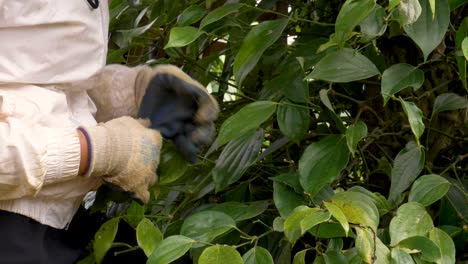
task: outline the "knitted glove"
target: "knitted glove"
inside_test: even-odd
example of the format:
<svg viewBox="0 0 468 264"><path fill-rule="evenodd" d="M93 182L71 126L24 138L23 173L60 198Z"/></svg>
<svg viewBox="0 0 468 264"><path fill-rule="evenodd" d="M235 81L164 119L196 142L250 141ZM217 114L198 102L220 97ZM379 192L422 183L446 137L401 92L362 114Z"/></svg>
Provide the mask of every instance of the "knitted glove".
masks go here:
<svg viewBox="0 0 468 264"><path fill-rule="evenodd" d="M172 140L188 161L195 162L199 146L210 143L214 135L215 130L214 121L217 117L219 110L218 104L215 100L206 90L201 84L194 80L178 68L171 65L162 65L151 68L145 67L140 69L135 81L135 91L146 91L143 95L137 96L139 111L138 117L143 118L149 118L151 121L151 127L160 131L163 137Z"/></svg>
<svg viewBox="0 0 468 264"><path fill-rule="evenodd" d="M136 198L146 204L149 199L149 193L148 188L156 182L156 170L159 163L159 158L162 141L160 133L147 127L151 124L148 120L139 120L129 117L121 117L93 127L81 127L79 128L84 134L88 142L89 156L88 169L85 176L94 177L103 177L104 181L118 186L124 190L134 194Z"/></svg>

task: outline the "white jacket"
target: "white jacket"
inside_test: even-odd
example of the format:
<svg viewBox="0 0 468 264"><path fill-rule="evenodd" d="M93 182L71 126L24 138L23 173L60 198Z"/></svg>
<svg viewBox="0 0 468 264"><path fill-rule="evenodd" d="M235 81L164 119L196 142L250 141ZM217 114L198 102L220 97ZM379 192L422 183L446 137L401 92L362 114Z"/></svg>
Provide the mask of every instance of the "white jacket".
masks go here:
<svg viewBox="0 0 468 264"><path fill-rule="evenodd" d="M93 116L97 109L85 90L91 87L70 86L66 83L87 79L103 67L106 59L109 18L107 0L101 0L99 9L92 9L86 0L0 0L0 111L6 118L0 117L0 209L19 213L56 228L65 228L72 218L86 193L100 185L102 180L77 176L80 158L80 147L76 129L79 125L90 126L97 124Z"/></svg>

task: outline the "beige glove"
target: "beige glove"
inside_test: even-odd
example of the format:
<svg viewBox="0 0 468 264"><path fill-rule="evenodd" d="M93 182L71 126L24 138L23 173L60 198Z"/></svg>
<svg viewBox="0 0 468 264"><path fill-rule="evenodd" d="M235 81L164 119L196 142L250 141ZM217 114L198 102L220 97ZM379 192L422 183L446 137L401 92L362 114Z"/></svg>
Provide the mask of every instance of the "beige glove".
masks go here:
<svg viewBox="0 0 468 264"><path fill-rule="evenodd" d="M85 176L96 177L103 177L105 181L111 183L120 187L124 190L135 194L137 199L141 200L143 203L147 203L149 199L149 193L148 188L156 182L156 170L159 163L159 159L162 142L160 132L147 128L151 123L147 120L139 120L129 117L121 117L104 123L101 123L94 127L81 127L80 129L86 136L88 143L89 155L89 164Z"/></svg>

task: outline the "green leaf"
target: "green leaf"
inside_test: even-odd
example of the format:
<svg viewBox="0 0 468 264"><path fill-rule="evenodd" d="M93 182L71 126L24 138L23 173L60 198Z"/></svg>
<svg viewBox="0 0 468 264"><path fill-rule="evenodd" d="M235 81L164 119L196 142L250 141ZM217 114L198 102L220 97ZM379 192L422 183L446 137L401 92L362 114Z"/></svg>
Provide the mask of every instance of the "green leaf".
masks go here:
<svg viewBox="0 0 468 264"><path fill-rule="evenodd" d="M468 37L468 17L465 17L459 26L459 27L456 33L455 40L455 46L457 50L462 49L462 44L464 40ZM468 70L467 64L468 62L465 57L460 56L456 56L456 58L458 69L459 77L462 82L464 87L465 87L466 91L468 91L467 80L467 68Z"/></svg>
<svg viewBox="0 0 468 264"><path fill-rule="evenodd" d="M409 264L413 264L415 263L412 258L410 254L403 250L397 247L393 247L391 251L392 260L392 264L398 264L402 263Z"/></svg>
<svg viewBox="0 0 468 264"><path fill-rule="evenodd" d="M200 26L199 28L202 29L206 26L219 20L231 14L238 12L241 7L245 5L244 4L238 3L233 3L231 4L226 4L213 10L201 21Z"/></svg>
<svg viewBox="0 0 468 264"><path fill-rule="evenodd" d="M310 121L309 112L307 108L296 106L288 104L280 104L277 109L277 116L278 124L282 133L290 139L290 140L298 142L302 139L308 130Z"/></svg>
<svg viewBox="0 0 468 264"><path fill-rule="evenodd" d="M334 109L330 100L328 96L328 89L321 89L319 92L319 96L321 101L330 111L334 112Z"/></svg>
<svg viewBox="0 0 468 264"><path fill-rule="evenodd" d="M94 236L93 248L94 252L94 256L97 264L101 263L105 256L107 252L111 247L116 235L118 228L120 218L113 218L101 225L101 226Z"/></svg>
<svg viewBox="0 0 468 264"><path fill-rule="evenodd" d="M402 26L404 26L410 24L415 23L421 15L422 11L422 8L418 0L401 0L398 6L399 16L399 21Z"/></svg>
<svg viewBox="0 0 468 264"><path fill-rule="evenodd" d="M408 118L411 129L418 143L421 136L424 132L425 127L423 121L423 112L418 106L412 102L408 102L403 100L404 99L399 98L399 100L402 105L404 111Z"/></svg>
<svg viewBox="0 0 468 264"><path fill-rule="evenodd" d="M363 21L366 17L373 9L375 5L375 0L347 0L343 5L337 17L335 25L335 39L341 48L343 47L345 42L351 37L353 29Z"/></svg>
<svg viewBox="0 0 468 264"><path fill-rule="evenodd" d="M345 232L346 235L346 237L349 231L349 224L347 219L341 208L332 203L325 202L323 203L332 216L336 218L343 228Z"/></svg>
<svg viewBox="0 0 468 264"><path fill-rule="evenodd" d="M468 0L449 0L449 3L451 11L452 11L456 9L464 4L468 2Z"/></svg>
<svg viewBox="0 0 468 264"><path fill-rule="evenodd" d="M448 264L455 263L456 259L456 251L454 243L452 239L447 233L440 229L435 227L430 231L429 236L430 240L434 242L438 247L439 248L441 253L441 258L436 262L439 264Z"/></svg>
<svg viewBox="0 0 468 264"><path fill-rule="evenodd" d="M389 248L383 244L381 240L380 240L377 236L375 240L376 242L376 262L374 263L385 264L390 264L391 258L391 254Z"/></svg>
<svg viewBox="0 0 468 264"><path fill-rule="evenodd" d="M462 42L461 46L463 54L466 60L468 60L468 37L465 37L463 41Z"/></svg>
<svg viewBox="0 0 468 264"><path fill-rule="evenodd" d="M327 221L331 218L331 216L330 212L318 210L313 212L309 214L300 221L301 233L303 234L309 230L317 225Z"/></svg>
<svg viewBox="0 0 468 264"><path fill-rule="evenodd" d="M328 54L317 63L314 70L307 78L323 80L333 82L348 82L365 79L380 74L379 70L376 67L368 58L352 49L344 48Z"/></svg>
<svg viewBox="0 0 468 264"><path fill-rule="evenodd" d="M196 242L192 239L184 236L178 235L174 235L176 236L171 236L167 238L160 242L158 246L156 247L151 255L148 259L147 264L168 264L179 258L185 254L192 246L192 244Z"/></svg>
<svg viewBox="0 0 468 264"><path fill-rule="evenodd" d="M384 34L387 28L387 24L385 20L386 15L385 9L381 6L377 4L367 16L360 24L361 33L365 34L364 38L367 40L371 40L375 38Z"/></svg>
<svg viewBox="0 0 468 264"><path fill-rule="evenodd" d="M391 241L391 245L396 245L401 241L410 237L417 236L424 236L428 234L430 230L434 227L431 216L426 212L425 208L421 204L414 202L410 202L404 204L399 207L396 213L396 216L392 218L389 228L390 235Z"/></svg>
<svg viewBox="0 0 468 264"><path fill-rule="evenodd" d="M125 48L131 43L132 39L143 34L150 29L157 20L158 19L155 19L148 24L144 26L134 28L127 30L119 30L115 31L121 33L122 38L118 43L120 48Z"/></svg>
<svg viewBox="0 0 468 264"><path fill-rule="evenodd" d="M306 250L302 250L295 254L297 255L294 256L293 263L291 264L306 264L306 259L305 259L307 251L309 251L309 249L304 249Z"/></svg>
<svg viewBox="0 0 468 264"><path fill-rule="evenodd" d="M133 227L136 227L144 217L145 212L146 208L144 205L141 205L134 201L132 201L129 208L128 208L124 217L124 220L128 223Z"/></svg>
<svg viewBox="0 0 468 264"><path fill-rule="evenodd" d="M159 184L162 185L172 183L174 182L184 175L188 168L188 164L184 157L175 148L164 145L160 157L160 163L158 167Z"/></svg>
<svg viewBox="0 0 468 264"><path fill-rule="evenodd" d="M311 229L309 231L312 235L318 238L327 238L325 239L331 238L335 238L344 237L348 235L343 228L341 224L335 223L323 223L318 225L317 225Z"/></svg>
<svg viewBox="0 0 468 264"><path fill-rule="evenodd" d="M247 203L243 203L231 201L232 202L227 202L220 204L218 204L209 210L220 211L230 216L236 221L241 221L253 218L259 215L265 211L268 207L268 201L259 201Z"/></svg>
<svg viewBox="0 0 468 264"><path fill-rule="evenodd" d="M341 172L347 165L349 157L349 153L345 138L340 135L332 135L324 138L317 142L313 143L307 147L299 161L300 182L305 191L313 197L327 184L338 178Z"/></svg>
<svg viewBox="0 0 468 264"><path fill-rule="evenodd" d="M186 46L190 44L200 37L204 32L205 31L202 31L197 28L190 26L185 26L183 27L175 27L171 28L170 34L169 36L169 40L164 49L176 47L182 47Z"/></svg>
<svg viewBox="0 0 468 264"><path fill-rule="evenodd" d="M442 177L438 175L431 174L422 176L415 181L412 186L409 196L408 201L413 202L411 201L418 202L425 206L428 206L442 198L447 192L451 186L450 182L449 182Z"/></svg>
<svg viewBox="0 0 468 264"><path fill-rule="evenodd" d="M191 5L183 11L177 18L177 25L180 26L187 26L199 21L201 19L202 19L206 12L203 8L198 5Z"/></svg>
<svg viewBox="0 0 468 264"><path fill-rule="evenodd" d="M360 186L354 186L349 189L348 188L348 192L358 192L367 196L371 199L376 206L379 212L380 217L381 216L389 212L391 208L387 200L379 193L375 192L371 192L364 188Z"/></svg>
<svg viewBox="0 0 468 264"><path fill-rule="evenodd" d="M347 221L351 223L358 224L371 227L376 233L379 222L379 213L376 207L371 198L364 194L357 192L339 192L334 195L331 200L334 205L338 207L345 216Z"/></svg>
<svg viewBox="0 0 468 264"><path fill-rule="evenodd" d="M143 218L137 227L136 232L136 236L138 245L144 252L147 257L149 257L160 242L163 240L163 236L160 230L147 218Z"/></svg>
<svg viewBox="0 0 468 264"><path fill-rule="evenodd" d="M395 94L408 87L411 87L415 90L419 89L422 85L424 81L424 72L421 70L411 65L403 63L393 65L384 71L382 75L382 88L381 92L384 100L384 105L388 102L389 98Z"/></svg>
<svg viewBox="0 0 468 264"><path fill-rule="evenodd" d="M404 149L399 152L394 161L391 176L391 184L389 198L390 203L394 205L399 199L401 194L408 188L421 172L424 166L425 158L424 151L413 142L409 142Z"/></svg>
<svg viewBox="0 0 468 264"><path fill-rule="evenodd" d="M279 182L273 182L273 199L276 207L279 213L283 218L287 218L293 210L295 208L300 205L304 204L304 197L295 192L293 189Z"/></svg>
<svg viewBox="0 0 468 264"><path fill-rule="evenodd" d="M240 86L247 75L255 66L260 59L262 55L272 44L278 40L288 23L288 19L275 19L277 20L264 21L253 27L249 33L247 34L242 43L240 49L235 58L233 69L236 81Z"/></svg>
<svg viewBox="0 0 468 264"><path fill-rule="evenodd" d="M391 10L397 6L400 2L400 0L389 0L388 10Z"/></svg>
<svg viewBox="0 0 468 264"><path fill-rule="evenodd" d="M422 12L417 21L413 23L404 26L404 30L409 36L421 49L424 55L424 61L426 61L429 55L440 43L444 37L449 25L450 17L450 9L447 0L439 0L437 5L434 20L432 17L432 13L429 6L428 0L421 0L421 4Z"/></svg>
<svg viewBox="0 0 468 264"><path fill-rule="evenodd" d="M203 251L199 258L198 263L201 264L212 264L216 263L231 264L242 264L244 263L242 258L238 251L234 247L226 245L215 245L207 248Z"/></svg>
<svg viewBox="0 0 468 264"><path fill-rule="evenodd" d="M373 232L367 228L365 228L355 227L355 228L357 235L355 242L358 255L366 262L364 263L373 263L372 258L374 254L374 250L375 244L374 240L375 236Z"/></svg>
<svg viewBox="0 0 468 264"><path fill-rule="evenodd" d="M363 121L359 121L355 124L353 124L348 127L346 131L346 135L347 145L350 152L353 156L357 150L357 146L359 142L360 141L367 136L368 131L367 126Z"/></svg>
<svg viewBox="0 0 468 264"><path fill-rule="evenodd" d="M285 235L289 241L293 244L302 236L301 226L300 224L303 219L308 215L315 212L320 211L320 209L318 208L311 208L307 206L302 205L295 208L284 222L284 231Z"/></svg>
<svg viewBox="0 0 468 264"><path fill-rule="evenodd" d="M180 230L180 234L198 241L210 242L219 236L227 232L233 228L236 224L234 220L228 215L222 212L208 210L195 213L186 218Z"/></svg>
<svg viewBox="0 0 468 264"><path fill-rule="evenodd" d="M275 111L276 107L275 103L270 101L256 101L258 102L251 103L245 106L240 110L236 113L228 118L221 126L218 138L218 147L222 146L229 141L243 135L248 132L257 128L264 122L270 118Z"/></svg>
<svg viewBox="0 0 468 264"><path fill-rule="evenodd" d="M436 4L435 0L429 0L431 10L432 14L432 19L436 18L435 17L436 9Z"/></svg>
<svg viewBox="0 0 468 264"><path fill-rule="evenodd" d="M284 219L280 216L279 216L274 219L273 224L272 226L274 231L279 232L284 232Z"/></svg>
<svg viewBox="0 0 468 264"><path fill-rule="evenodd" d="M421 254L420 256L422 260L430 262L436 262L441 256L440 250L438 246L432 241L428 238L423 236L414 236L405 239L399 242L397 246L400 247L406 248L411 250L415 250Z"/></svg>
<svg viewBox="0 0 468 264"><path fill-rule="evenodd" d="M274 263L273 258L268 250L262 247L256 246L255 246L244 254L243 256L243 260L245 264L272 264Z"/></svg>
<svg viewBox="0 0 468 264"><path fill-rule="evenodd" d="M465 98L458 95L454 93L445 93L438 96L435 101L434 104L433 112L436 113L461 109L468 107L468 100Z"/></svg>
<svg viewBox="0 0 468 264"><path fill-rule="evenodd" d="M336 264L347 263L347 260L343 253L340 251L327 251L323 256L325 263L326 264Z"/></svg>
<svg viewBox="0 0 468 264"><path fill-rule="evenodd" d="M298 194L302 194L304 192L301 185L300 186L299 178L299 174L295 173L285 173L278 176L270 178L272 180L278 182L280 182L294 189L294 191L298 193Z"/></svg>
<svg viewBox="0 0 468 264"><path fill-rule="evenodd" d="M212 172L213 177L216 187L216 192L224 189L229 185L240 179L241 177L250 166L255 163L261 147L264 133L262 129L258 131L253 131L228 143L219 156L215 166Z"/></svg>

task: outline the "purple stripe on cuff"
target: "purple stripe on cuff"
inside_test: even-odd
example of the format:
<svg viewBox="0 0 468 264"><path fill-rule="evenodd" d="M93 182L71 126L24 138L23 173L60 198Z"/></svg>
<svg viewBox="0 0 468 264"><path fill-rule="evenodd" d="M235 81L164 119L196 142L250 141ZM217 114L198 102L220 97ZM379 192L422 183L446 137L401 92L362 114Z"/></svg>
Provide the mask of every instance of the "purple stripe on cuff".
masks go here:
<svg viewBox="0 0 468 264"><path fill-rule="evenodd" d="M88 153L87 158L88 156L87 163L87 167L85 172L84 175L87 175L91 166L92 155L93 151L92 150L92 146L89 135L85 129L81 127L79 127L78 130L82 132L86 139L88 147Z"/></svg>

